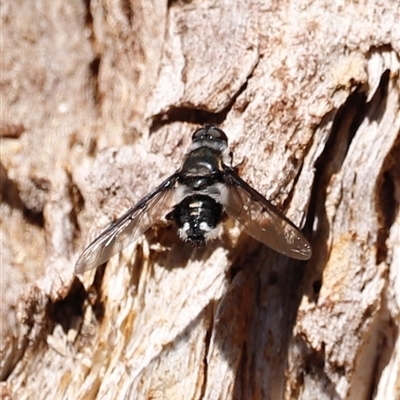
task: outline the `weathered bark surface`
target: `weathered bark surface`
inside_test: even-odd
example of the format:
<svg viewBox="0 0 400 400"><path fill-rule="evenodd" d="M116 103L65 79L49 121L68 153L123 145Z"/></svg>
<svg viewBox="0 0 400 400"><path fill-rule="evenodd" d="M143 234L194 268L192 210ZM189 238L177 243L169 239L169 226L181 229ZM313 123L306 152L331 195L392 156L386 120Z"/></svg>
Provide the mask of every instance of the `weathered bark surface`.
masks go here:
<svg viewBox="0 0 400 400"><path fill-rule="evenodd" d="M284 399L400 399L400 61L400 13L398 1L330 3L315 2L197 1L77 1L41 0L32 2L4 0L1 5L1 357L2 397L46 399ZM241 175L287 213L295 223L304 226L313 246L313 258L305 264L279 256L229 225L222 236L201 251L181 243L172 228L160 225L98 270L74 277L74 263L86 244L102 229L178 167L194 129L201 123L219 123L229 136L235 164L242 162Z"/></svg>

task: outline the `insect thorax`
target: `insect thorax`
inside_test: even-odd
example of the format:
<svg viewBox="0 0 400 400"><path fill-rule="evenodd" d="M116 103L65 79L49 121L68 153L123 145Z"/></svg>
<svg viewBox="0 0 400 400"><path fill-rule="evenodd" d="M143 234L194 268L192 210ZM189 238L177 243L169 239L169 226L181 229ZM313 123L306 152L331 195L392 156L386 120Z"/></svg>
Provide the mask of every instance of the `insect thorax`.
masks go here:
<svg viewBox="0 0 400 400"><path fill-rule="evenodd" d="M182 167L181 171L181 175L184 180L190 177L209 177L214 176L216 172L221 171L222 165L222 154L208 147L202 147L192 151L187 157Z"/></svg>

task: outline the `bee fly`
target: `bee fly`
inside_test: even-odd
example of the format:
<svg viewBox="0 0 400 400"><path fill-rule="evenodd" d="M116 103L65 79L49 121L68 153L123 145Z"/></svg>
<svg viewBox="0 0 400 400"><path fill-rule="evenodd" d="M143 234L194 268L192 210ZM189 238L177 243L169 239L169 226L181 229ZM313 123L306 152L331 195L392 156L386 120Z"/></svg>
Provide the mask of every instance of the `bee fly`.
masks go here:
<svg viewBox="0 0 400 400"><path fill-rule="evenodd" d="M215 238L218 224L222 221L225 215L239 222L249 235L278 252L295 259L306 260L310 258L312 251L309 243L295 225L259 193L239 177L234 167L228 166L231 156L228 151L228 139L224 132L216 126L206 126L195 131L192 137L192 144L181 168L113 223L88 246L78 260L75 269L78 274L100 265L134 241L154 224L164 217L177 225L179 234L182 240L189 242L195 246L204 246L208 240Z"/></svg>

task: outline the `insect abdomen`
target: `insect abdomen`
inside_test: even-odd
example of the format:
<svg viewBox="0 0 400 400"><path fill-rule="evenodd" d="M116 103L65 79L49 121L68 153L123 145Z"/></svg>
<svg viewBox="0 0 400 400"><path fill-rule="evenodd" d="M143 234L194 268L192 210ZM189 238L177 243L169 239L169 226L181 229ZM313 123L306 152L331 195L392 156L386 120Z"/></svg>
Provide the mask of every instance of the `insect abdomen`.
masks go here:
<svg viewBox="0 0 400 400"><path fill-rule="evenodd" d="M167 215L167 219L174 220L178 226L180 235L182 239L191 243L196 246L202 246L206 244L207 240L211 239L215 237L214 231L222 218L223 206L210 196L201 194L195 194L186 197Z"/></svg>

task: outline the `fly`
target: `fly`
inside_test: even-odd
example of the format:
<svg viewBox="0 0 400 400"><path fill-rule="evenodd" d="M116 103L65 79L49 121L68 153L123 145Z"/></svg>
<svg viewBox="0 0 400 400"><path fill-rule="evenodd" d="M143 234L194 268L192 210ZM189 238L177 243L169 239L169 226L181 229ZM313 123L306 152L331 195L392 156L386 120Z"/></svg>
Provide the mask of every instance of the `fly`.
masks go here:
<svg viewBox="0 0 400 400"><path fill-rule="evenodd" d="M113 223L86 248L78 260L75 269L77 274L99 266L104 263L131 243L157 222L164 218L176 224L180 238L198 247L203 246L218 235L217 228L226 215L239 222L247 234L276 251L294 259L307 260L311 257L312 252L310 244L297 227L263 196L238 176L236 168L229 166L230 155L228 151L228 139L224 132L216 126L210 125L199 129L194 132L190 149L184 160L182 167L163 182Z"/></svg>

